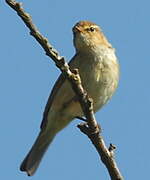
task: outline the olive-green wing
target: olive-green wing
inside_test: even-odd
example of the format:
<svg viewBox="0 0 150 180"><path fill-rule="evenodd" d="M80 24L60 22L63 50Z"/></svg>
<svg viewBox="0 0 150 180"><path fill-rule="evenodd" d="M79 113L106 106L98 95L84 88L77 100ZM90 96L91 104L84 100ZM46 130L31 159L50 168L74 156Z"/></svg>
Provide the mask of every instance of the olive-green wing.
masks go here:
<svg viewBox="0 0 150 180"><path fill-rule="evenodd" d="M57 92L60 88L64 82L66 78L62 75L64 74L61 74L57 80L53 88L49 97L46 105L45 108L43 115L43 119L40 127L42 130L44 126L45 127L47 123L47 119L48 113L53 102L53 100L55 96L57 93Z"/></svg>
<svg viewBox="0 0 150 180"><path fill-rule="evenodd" d="M48 113L50 109L53 102L53 100L55 96L59 90L66 79L62 73L57 80L52 90L47 102L43 115L43 119L40 127L41 127L42 130L44 126L45 127L47 123L47 119ZM76 56L76 54L71 60L69 63L69 64L71 68L75 68L74 61L74 60Z"/></svg>

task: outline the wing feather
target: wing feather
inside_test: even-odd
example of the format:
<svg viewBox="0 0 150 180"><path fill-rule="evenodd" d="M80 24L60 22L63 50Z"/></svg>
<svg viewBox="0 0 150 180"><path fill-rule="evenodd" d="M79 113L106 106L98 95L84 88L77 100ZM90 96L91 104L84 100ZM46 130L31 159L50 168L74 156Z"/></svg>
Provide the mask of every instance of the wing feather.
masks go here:
<svg viewBox="0 0 150 180"><path fill-rule="evenodd" d="M52 104L55 97L55 96L65 81L66 79L62 73L57 80L53 88L49 97L46 105L45 108L43 115L43 119L41 123L40 128L42 129L46 126L47 122L47 119L48 113L50 109ZM76 54L71 60L69 63L70 67L70 68L74 68L74 60L76 56Z"/></svg>

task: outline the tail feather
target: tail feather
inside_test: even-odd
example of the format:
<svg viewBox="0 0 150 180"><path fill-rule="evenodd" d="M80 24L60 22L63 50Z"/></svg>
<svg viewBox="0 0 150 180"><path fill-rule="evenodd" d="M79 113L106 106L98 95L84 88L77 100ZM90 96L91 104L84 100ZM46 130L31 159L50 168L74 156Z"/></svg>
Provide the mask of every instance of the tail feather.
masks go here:
<svg viewBox="0 0 150 180"><path fill-rule="evenodd" d="M47 149L49 145L52 141L55 135L53 133L51 136L50 132L48 133L40 132L39 135L36 140L34 144L29 152L23 161L20 167L21 172L22 171L26 171L28 175L28 176L32 176L34 174L38 167L43 156Z"/></svg>

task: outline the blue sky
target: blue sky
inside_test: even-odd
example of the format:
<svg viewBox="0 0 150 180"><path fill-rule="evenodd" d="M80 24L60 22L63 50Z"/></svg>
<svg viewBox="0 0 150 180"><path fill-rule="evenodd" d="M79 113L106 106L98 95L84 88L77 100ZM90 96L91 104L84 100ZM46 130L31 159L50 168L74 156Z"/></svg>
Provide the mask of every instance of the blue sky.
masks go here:
<svg viewBox="0 0 150 180"><path fill-rule="evenodd" d="M66 0L62 1L56 0L51 2L47 0L41 2L36 0L28 1L22 0L25 9L32 17L34 22L42 34L47 37L56 49L69 60L74 54L74 49L72 43L72 33L71 28L78 20L89 20L94 22L101 26L106 36L116 49L121 68L121 76L119 86L116 93L108 104L100 111L96 115L97 120L100 122L103 129L103 136L107 144L112 143L117 146L116 155L116 159L119 167L125 179L134 180L149 179L149 152L150 146L149 135L150 119L149 121L150 103L150 49L149 44L150 22L149 24L150 13L149 8L150 4L148 0L139 1L133 0L119 1L121 0L109 1L108 0L102 1L97 0L89 1L68 1ZM19 171L19 166L21 162L33 143L38 133L43 111L51 89L60 73L51 60L45 56L44 52L38 44L29 34L28 30L20 19L13 10L8 7L3 0L0 8L1 14L0 18L1 26L1 42L0 47L1 51L0 70L0 113L1 125L0 136L1 148L0 167L1 171L0 175L0 179L7 179L24 180L31 179L35 180L62 179L84 179L89 180L110 179L104 166L100 161L97 153L86 136L80 133L76 126L79 122L78 120L73 121L67 128L58 134L45 156L38 170L34 176L29 178L23 173Z"/></svg>

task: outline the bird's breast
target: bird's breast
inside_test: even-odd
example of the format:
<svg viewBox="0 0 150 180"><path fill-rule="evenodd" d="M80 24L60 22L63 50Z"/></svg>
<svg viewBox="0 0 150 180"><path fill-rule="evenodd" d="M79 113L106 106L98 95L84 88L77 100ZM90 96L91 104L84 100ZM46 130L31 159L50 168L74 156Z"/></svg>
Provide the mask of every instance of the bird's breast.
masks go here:
<svg viewBox="0 0 150 180"><path fill-rule="evenodd" d="M80 69L80 74L83 86L86 90L88 92L89 96L93 98L94 104L94 111L96 111L104 105L111 97L115 91L117 87L119 79L119 66L117 62L117 59L113 51L111 51L107 53L103 53L96 57L93 57L95 58L88 60L87 58L87 62L86 66L85 66Z"/></svg>

